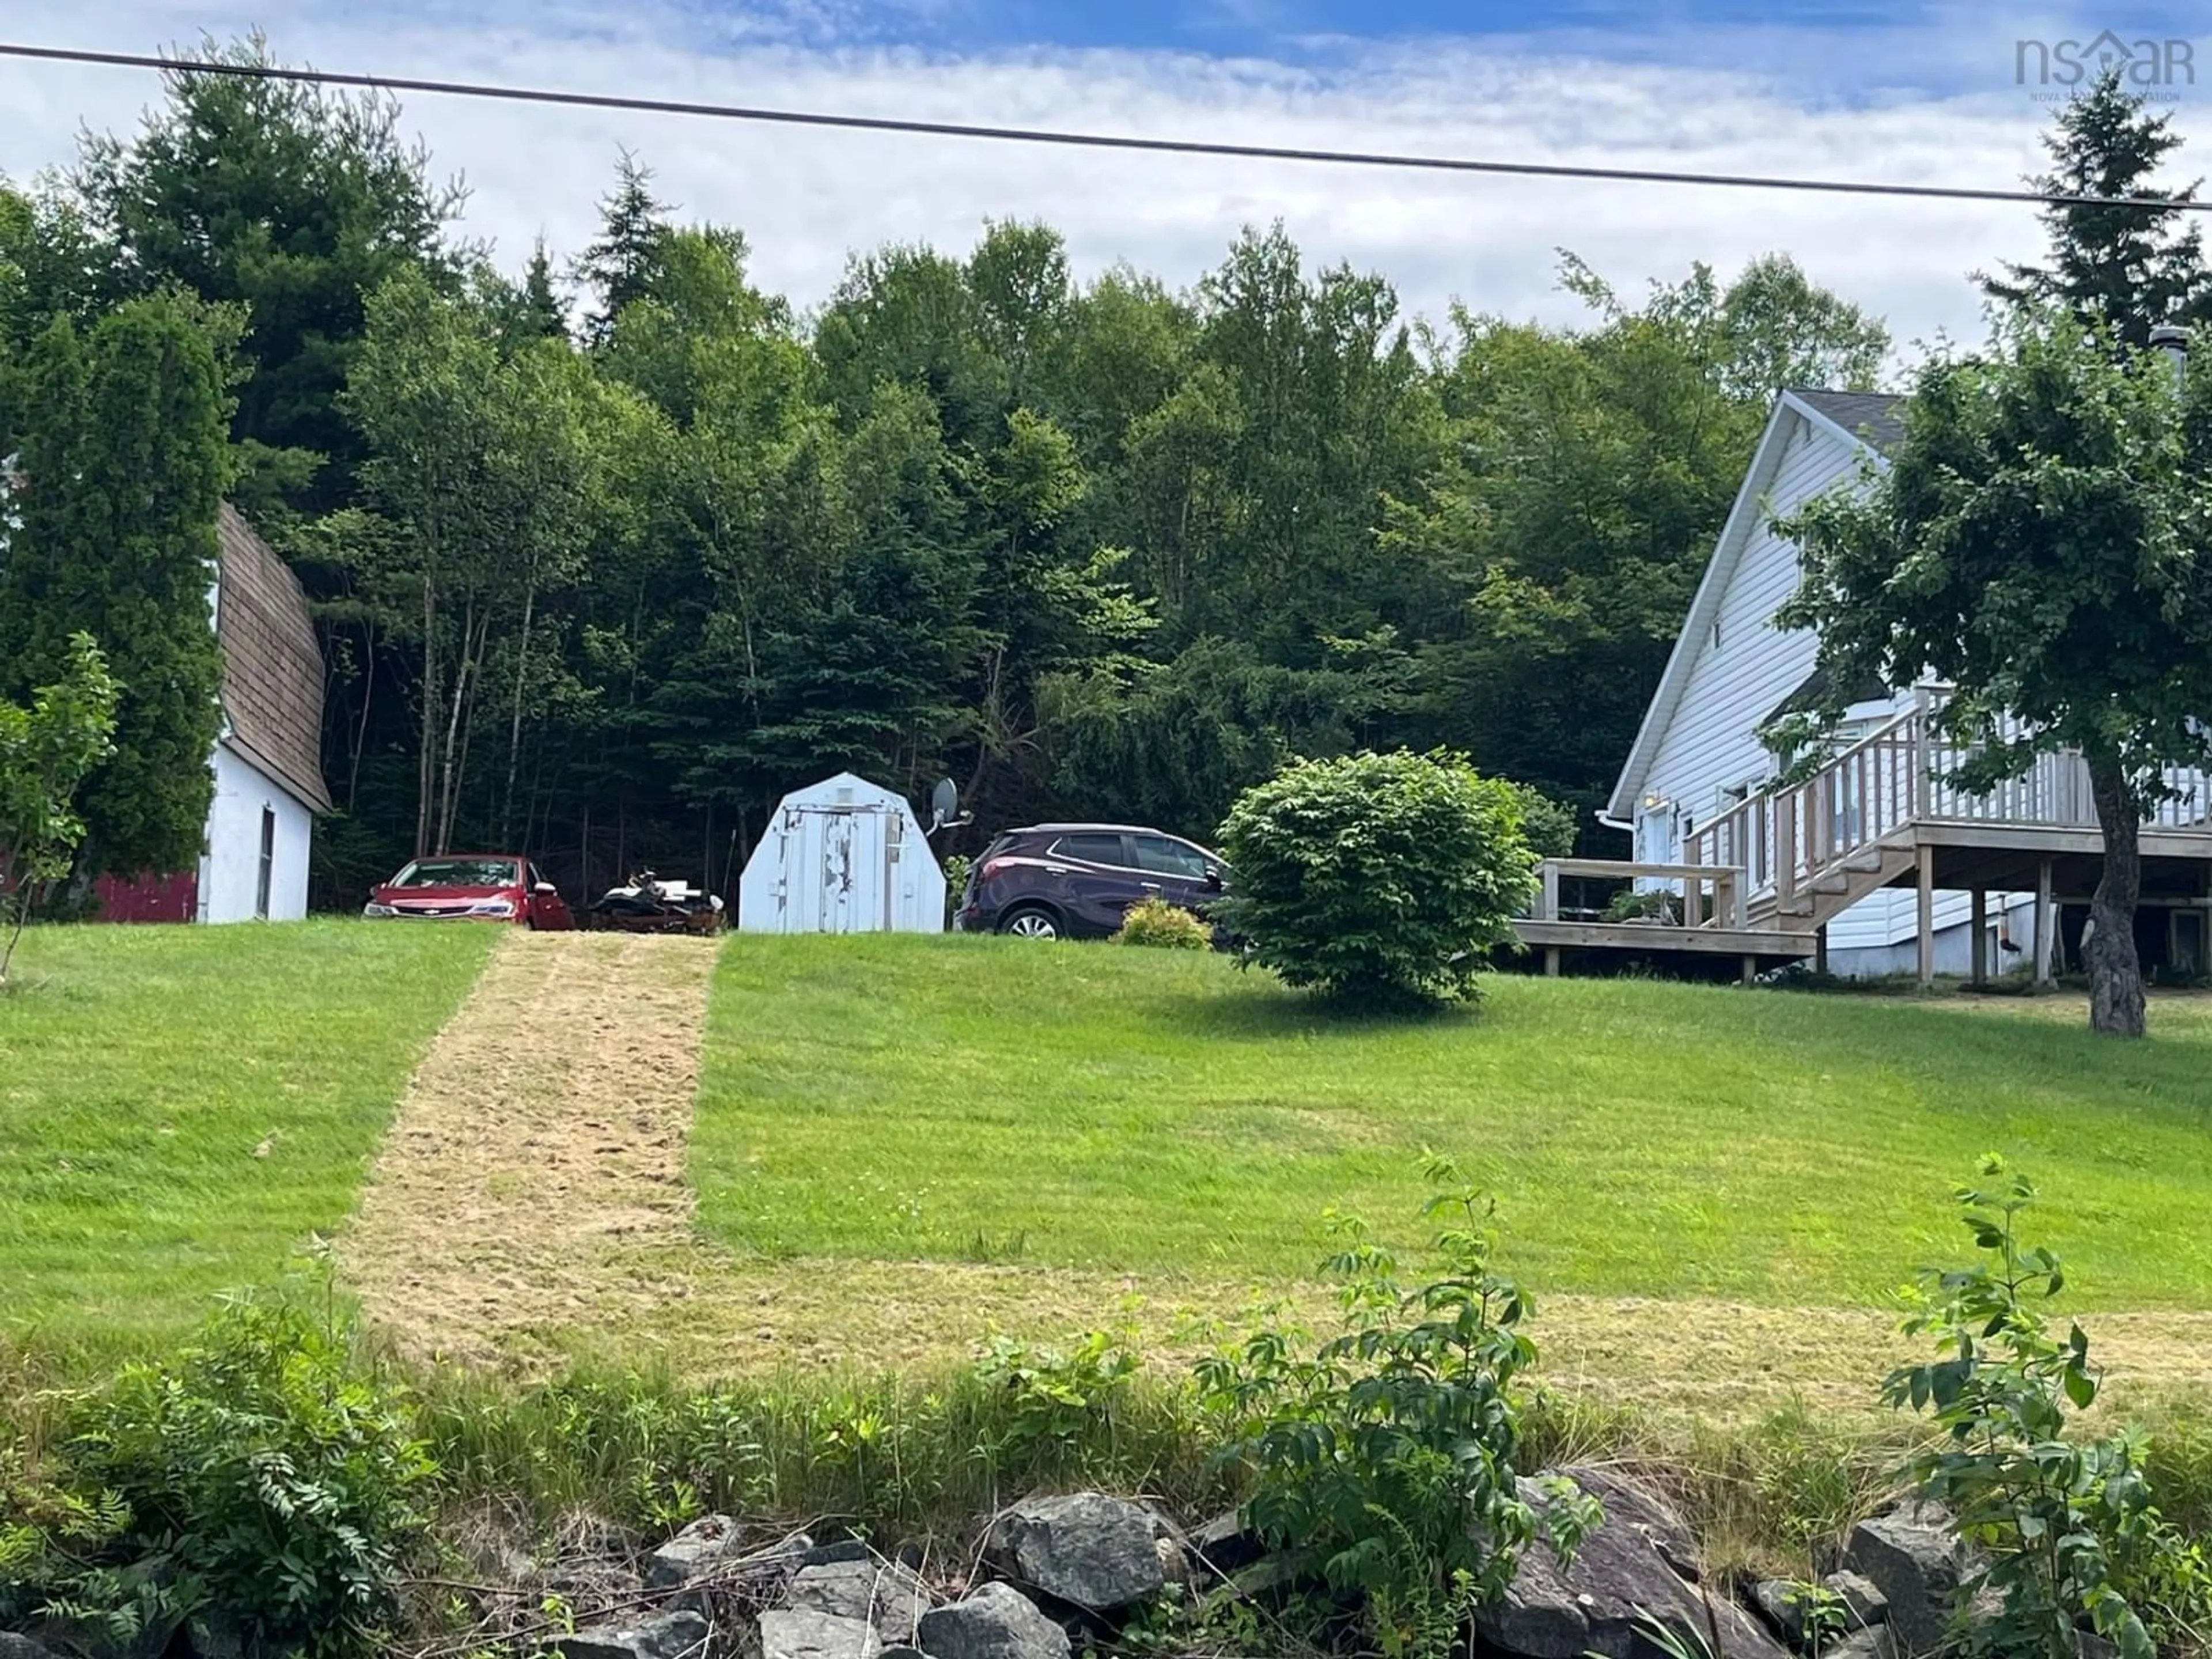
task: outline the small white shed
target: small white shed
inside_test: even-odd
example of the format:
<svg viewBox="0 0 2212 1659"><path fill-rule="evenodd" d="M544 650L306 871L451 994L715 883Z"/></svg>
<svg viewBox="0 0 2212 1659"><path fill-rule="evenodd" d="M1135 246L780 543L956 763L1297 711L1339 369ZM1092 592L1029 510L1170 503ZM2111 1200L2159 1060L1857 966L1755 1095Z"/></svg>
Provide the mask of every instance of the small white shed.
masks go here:
<svg viewBox="0 0 2212 1659"><path fill-rule="evenodd" d="M844 772L783 798L741 874L737 922L741 931L778 933L882 932L941 933L944 929L947 885L918 818L902 796Z"/></svg>

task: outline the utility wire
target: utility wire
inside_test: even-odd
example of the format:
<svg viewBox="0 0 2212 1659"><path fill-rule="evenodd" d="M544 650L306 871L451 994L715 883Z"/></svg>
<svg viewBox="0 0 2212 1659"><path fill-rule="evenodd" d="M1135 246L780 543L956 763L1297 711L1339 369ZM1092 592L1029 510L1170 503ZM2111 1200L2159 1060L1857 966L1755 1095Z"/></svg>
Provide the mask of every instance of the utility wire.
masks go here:
<svg viewBox="0 0 2212 1659"><path fill-rule="evenodd" d="M1079 148L1504 176L1795 191L1918 199L2211 212L2212 202L2178 201L2142 195L2105 197L2025 190L1582 166L1384 152L1340 150L990 125L668 100L94 51L0 43L0 58L286 82L605 110L613 110L813 127Z"/></svg>

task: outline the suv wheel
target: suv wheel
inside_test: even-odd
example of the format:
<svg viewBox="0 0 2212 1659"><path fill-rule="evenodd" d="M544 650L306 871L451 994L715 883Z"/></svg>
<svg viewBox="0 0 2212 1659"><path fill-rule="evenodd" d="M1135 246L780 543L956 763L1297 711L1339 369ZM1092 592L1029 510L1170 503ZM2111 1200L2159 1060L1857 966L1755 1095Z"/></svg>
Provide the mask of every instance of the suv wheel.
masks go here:
<svg viewBox="0 0 2212 1659"><path fill-rule="evenodd" d="M999 930L1001 933L1025 939L1054 940L1061 937L1060 927L1056 915L1039 907L1021 907L1012 911L1000 921Z"/></svg>

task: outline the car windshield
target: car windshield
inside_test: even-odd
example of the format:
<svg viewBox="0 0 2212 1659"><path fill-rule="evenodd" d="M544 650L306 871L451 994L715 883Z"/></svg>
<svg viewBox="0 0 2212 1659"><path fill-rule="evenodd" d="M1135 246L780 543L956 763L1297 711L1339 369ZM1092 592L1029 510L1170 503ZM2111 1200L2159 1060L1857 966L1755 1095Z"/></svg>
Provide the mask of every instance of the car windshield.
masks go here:
<svg viewBox="0 0 2212 1659"><path fill-rule="evenodd" d="M402 888L483 887L507 887L518 884L517 865L512 860L452 858L419 860L404 868L391 884Z"/></svg>

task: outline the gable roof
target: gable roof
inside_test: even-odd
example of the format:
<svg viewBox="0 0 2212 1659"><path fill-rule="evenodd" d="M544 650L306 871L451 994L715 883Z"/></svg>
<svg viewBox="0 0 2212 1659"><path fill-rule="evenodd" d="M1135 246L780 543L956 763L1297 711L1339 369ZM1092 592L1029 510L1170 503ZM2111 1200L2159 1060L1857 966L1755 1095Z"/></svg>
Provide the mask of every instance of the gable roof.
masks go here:
<svg viewBox="0 0 2212 1659"><path fill-rule="evenodd" d="M1784 391L1778 395L1693 598L1692 604L1600 821L1627 828L1647 775L1690 679L1699 642L1710 629L1742 555L1765 516L1765 499L1793 435L1807 424L1838 438L1852 450L1869 449L1879 460L1902 434L1901 398L1882 393Z"/></svg>
<svg viewBox="0 0 2212 1659"><path fill-rule="evenodd" d="M1784 394L1851 438L1885 455L1893 451L1902 435L1905 398L1899 395L1877 392L1799 390Z"/></svg>
<svg viewBox="0 0 2212 1659"><path fill-rule="evenodd" d="M328 811L333 805L323 783L321 757L325 669L303 588L295 574L227 502L219 512L216 629L224 659L221 698L227 727L223 740L315 811Z"/></svg>

